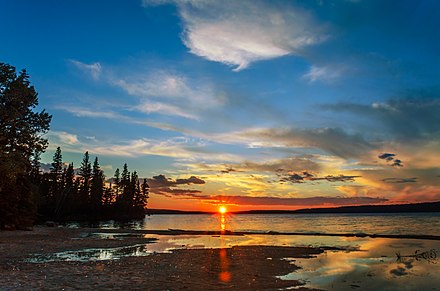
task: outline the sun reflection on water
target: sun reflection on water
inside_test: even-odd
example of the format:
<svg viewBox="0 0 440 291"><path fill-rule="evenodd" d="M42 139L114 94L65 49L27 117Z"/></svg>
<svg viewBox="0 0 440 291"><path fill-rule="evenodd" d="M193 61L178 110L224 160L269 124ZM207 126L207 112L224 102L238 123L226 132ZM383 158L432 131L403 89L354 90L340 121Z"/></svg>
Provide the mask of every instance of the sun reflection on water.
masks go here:
<svg viewBox="0 0 440 291"><path fill-rule="evenodd" d="M224 239L223 235L221 235L220 238L220 248L221 248L219 252L219 267L220 273L219 271L218 277L220 281L225 283L230 281L232 276L230 271L229 270L229 262L227 256L227 246ZM222 234L226 231L226 210L222 211L222 208L220 208L220 230Z"/></svg>

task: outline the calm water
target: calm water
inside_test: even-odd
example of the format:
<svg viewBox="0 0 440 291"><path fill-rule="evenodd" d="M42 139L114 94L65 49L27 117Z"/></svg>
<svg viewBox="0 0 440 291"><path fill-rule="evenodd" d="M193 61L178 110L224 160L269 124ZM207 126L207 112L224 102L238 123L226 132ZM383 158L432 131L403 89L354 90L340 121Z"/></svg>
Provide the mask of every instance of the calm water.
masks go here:
<svg viewBox="0 0 440 291"><path fill-rule="evenodd" d="M113 222L109 222L101 223L100 227L105 228L118 228L122 227L126 228L152 230L180 229L187 230L216 230L247 231L266 232L270 231L312 233L310 232L329 233L355 233L412 235L410 234L425 235L440 235L440 213L416 213L412 214L404 213L399 214L281 214L262 214L254 215L248 214L204 215L156 215L148 216L142 221L137 221L122 226Z"/></svg>
<svg viewBox="0 0 440 291"><path fill-rule="evenodd" d="M69 251L31 258L33 262L68 260L78 261L99 260L115 260L130 256L147 256L154 252L168 252L173 249L198 248L225 248L235 246L258 245L288 246L337 247L343 250L335 251L327 251L313 258L305 259L285 258L301 268L296 271L279 278L284 279L293 279L303 282L305 287L329 290L440 290L440 241L433 240L376 238L365 237L281 235L250 234L241 236L181 235L175 236L169 235L137 234L149 239L159 239L153 243L106 249L88 249L76 251ZM134 234L124 233L124 229L164 230L168 229L249 231L262 233L270 231L308 233L312 232L327 233L351 233L425 235L440 235L440 213L418 213L416 214L323 214L285 215L158 215L148 216L143 220L121 225L111 221L101 223L102 232L84 233L103 239L128 239ZM105 229L122 229L117 233L105 233Z"/></svg>

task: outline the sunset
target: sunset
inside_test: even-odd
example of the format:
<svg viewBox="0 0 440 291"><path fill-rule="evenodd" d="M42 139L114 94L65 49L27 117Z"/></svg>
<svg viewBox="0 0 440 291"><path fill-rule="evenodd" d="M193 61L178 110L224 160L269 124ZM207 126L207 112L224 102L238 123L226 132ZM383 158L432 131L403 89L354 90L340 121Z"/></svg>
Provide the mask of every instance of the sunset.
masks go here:
<svg viewBox="0 0 440 291"><path fill-rule="evenodd" d="M0 252L12 254L0 262L11 267L0 281L0 290L73 288L169 290L260 289L278 290L289 288L367 290L422 290L440 285L439 275L429 277L434 285L418 281L436 262L440 237L440 3L433 0L412 1L364 0L236 0L157 0L97 1L0 0L2 36L0 43ZM95 262L121 260L135 268L114 284L106 285L98 280L93 285L79 279L69 287L60 279L24 279L41 263L57 262L68 272L71 268L57 259L84 263L84 275L112 273L115 267ZM176 267L179 280L167 279L130 281L139 266L147 263L154 276L154 263L165 262ZM197 284L182 271L194 265L180 265L179 261L194 258L200 266L205 259L213 264L193 271ZM283 259L314 257L319 258L301 261L299 274ZM369 272L356 265L361 249L367 251ZM257 253L254 273L238 274L252 260ZM389 258L387 266L376 264L381 249ZM29 245L25 252L14 247L25 240ZM337 268L336 261L352 266L350 270ZM320 270L334 267L338 276ZM260 278L267 260L270 271ZM344 284L351 275L359 280ZM232 255L240 256L241 261L233 262ZM418 242L417 253L410 240ZM175 282L166 287L160 281ZM48 236L46 243L36 239ZM367 277L376 283L365 284ZM90 252L110 248L104 252Z"/></svg>

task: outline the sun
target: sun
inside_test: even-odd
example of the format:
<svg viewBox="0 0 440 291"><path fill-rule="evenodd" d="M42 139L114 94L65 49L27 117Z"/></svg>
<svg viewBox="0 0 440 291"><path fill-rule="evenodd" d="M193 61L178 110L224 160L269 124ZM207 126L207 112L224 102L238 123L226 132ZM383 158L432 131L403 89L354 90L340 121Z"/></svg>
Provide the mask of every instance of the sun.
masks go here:
<svg viewBox="0 0 440 291"><path fill-rule="evenodd" d="M221 214L225 214L227 212L227 208L224 206L220 206L219 209L219 211Z"/></svg>

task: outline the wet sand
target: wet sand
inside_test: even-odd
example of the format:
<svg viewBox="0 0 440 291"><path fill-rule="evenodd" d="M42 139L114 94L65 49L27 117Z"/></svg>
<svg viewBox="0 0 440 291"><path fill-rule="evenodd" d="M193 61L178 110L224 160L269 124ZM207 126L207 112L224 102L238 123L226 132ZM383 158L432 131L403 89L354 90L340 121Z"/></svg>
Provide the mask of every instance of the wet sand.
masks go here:
<svg viewBox="0 0 440 291"><path fill-rule="evenodd" d="M243 246L229 248L211 249L184 249L174 250L170 253L156 253L140 257L126 257L116 260L83 262L73 261L64 261L33 263L24 261L35 254L47 254L69 250L72 251L90 248L109 248L127 246L138 244L154 243L153 239L134 236L126 239L104 239L97 237L81 236L85 232L90 232L94 230L38 227L33 231L0 232L0 290L60 289L71 290L103 289L156 290L215 290L219 289L270 290L295 286L302 286L300 282L293 280L282 280L275 277L288 274L299 268L283 258L306 258L323 253L325 249L306 247ZM310 290L305 287L295 290ZM102 233L103 229L95 230Z"/></svg>

